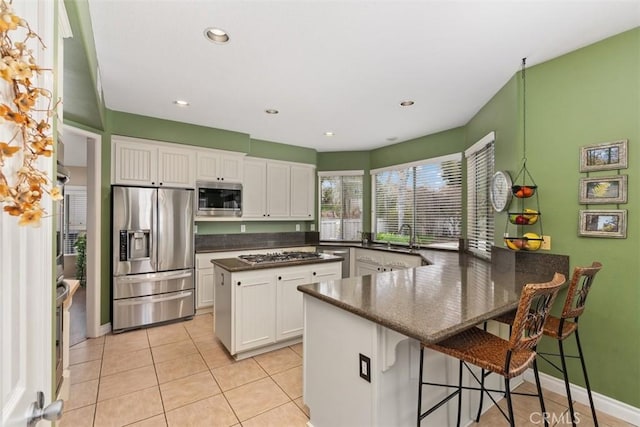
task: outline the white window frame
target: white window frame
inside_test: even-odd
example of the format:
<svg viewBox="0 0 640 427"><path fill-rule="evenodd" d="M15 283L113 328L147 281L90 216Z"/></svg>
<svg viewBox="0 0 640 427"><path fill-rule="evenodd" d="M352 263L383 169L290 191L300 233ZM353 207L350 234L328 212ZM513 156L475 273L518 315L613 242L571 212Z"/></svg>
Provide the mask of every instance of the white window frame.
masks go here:
<svg viewBox="0 0 640 427"><path fill-rule="evenodd" d="M432 164L440 164L449 161L462 161L463 153L454 153L452 154L400 164L370 170L371 188L371 212L372 240L375 240L377 219L376 218L376 184L375 175L382 172L389 171L394 171ZM446 249L458 250L460 244L456 241L453 245L451 244L436 243L428 245L428 247ZM415 238L415 223L411 224L413 233ZM462 176L462 163L461 165L461 174ZM460 202L462 202L462 193L461 198Z"/></svg>
<svg viewBox="0 0 640 427"><path fill-rule="evenodd" d="M318 180L318 216L317 214L318 222L318 231L322 241L322 182L322 177L337 177L358 176L362 177L362 185L363 197L364 195L364 170L346 170L344 171L321 171L317 172ZM360 223L360 231L362 231L364 216L364 210L361 214ZM336 241L344 241L344 228L341 234L341 239ZM344 221L344 218L340 218L341 221ZM362 202L364 205L364 196ZM324 240L327 241L335 241L333 240Z"/></svg>
<svg viewBox="0 0 640 427"><path fill-rule="evenodd" d="M493 245L495 237L495 220L489 194L491 178L495 172L495 132L492 131L479 140L465 151L465 155L467 166L467 232L468 250L475 255L481 258L487 259L491 259L491 249ZM471 173L473 168L477 167L474 161L476 155L486 149L491 150L488 170L481 171L481 175L485 177L483 182L476 182L473 178L477 175ZM482 228L475 222L479 215L486 214L486 220ZM476 203L478 199L478 190L485 194L481 198L482 206L478 207ZM485 162L484 166L488 166Z"/></svg>

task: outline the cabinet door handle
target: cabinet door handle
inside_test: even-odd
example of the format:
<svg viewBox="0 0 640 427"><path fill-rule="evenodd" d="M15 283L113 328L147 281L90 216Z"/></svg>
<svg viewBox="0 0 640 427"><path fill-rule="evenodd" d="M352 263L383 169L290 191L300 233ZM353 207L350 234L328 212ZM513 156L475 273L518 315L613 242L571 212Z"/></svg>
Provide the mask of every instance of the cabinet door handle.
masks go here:
<svg viewBox="0 0 640 427"><path fill-rule="evenodd" d="M314 276L316 276L316 272L315 271L311 274Z"/></svg>
<svg viewBox="0 0 640 427"><path fill-rule="evenodd" d="M239 280L237 283L237 286L240 286L241 284L241 283Z"/></svg>
<svg viewBox="0 0 640 427"><path fill-rule="evenodd" d="M282 277L280 276L278 276L278 280L282 280Z"/></svg>
<svg viewBox="0 0 640 427"><path fill-rule="evenodd" d="M221 286L224 286L224 275L225 274L221 273Z"/></svg>
<svg viewBox="0 0 640 427"><path fill-rule="evenodd" d="M224 181L224 177L223 177L219 179L222 181Z"/></svg>

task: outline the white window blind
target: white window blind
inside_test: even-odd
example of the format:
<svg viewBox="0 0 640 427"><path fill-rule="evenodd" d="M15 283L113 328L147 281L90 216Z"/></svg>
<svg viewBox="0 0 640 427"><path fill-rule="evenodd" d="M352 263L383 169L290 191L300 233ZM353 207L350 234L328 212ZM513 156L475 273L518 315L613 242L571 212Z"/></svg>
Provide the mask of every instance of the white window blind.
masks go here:
<svg viewBox="0 0 640 427"><path fill-rule="evenodd" d="M461 155L457 154L372 171L373 183L374 241L409 244L409 225L417 243L421 246L434 246L452 248L457 248L460 235L462 200L461 186Z"/></svg>
<svg viewBox="0 0 640 427"><path fill-rule="evenodd" d="M467 235L469 251L480 257L488 259L491 257L491 249L494 239L494 219L492 207L490 200L490 182L494 172L494 137L491 133L466 151L467 165Z"/></svg>
<svg viewBox="0 0 640 427"><path fill-rule="evenodd" d="M79 235L86 233L86 222L87 200L86 187L67 186L64 190L65 194L64 198L65 208L64 231L64 254L76 254L75 244Z"/></svg>
<svg viewBox="0 0 640 427"><path fill-rule="evenodd" d="M363 201L362 197L363 183L363 171L347 171L343 172L319 172L320 200L320 240L355 241L361 239Z"/></svg>

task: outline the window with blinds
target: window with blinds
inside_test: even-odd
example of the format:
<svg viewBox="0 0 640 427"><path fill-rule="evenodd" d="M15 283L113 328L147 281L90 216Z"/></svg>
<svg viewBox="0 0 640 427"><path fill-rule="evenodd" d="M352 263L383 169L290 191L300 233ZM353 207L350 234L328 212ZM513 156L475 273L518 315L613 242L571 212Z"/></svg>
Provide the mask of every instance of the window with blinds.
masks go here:
<svg viewBox="0 0 640 427"><path fill-rule="evenodd" d="M86 234L86 226L87 196L86 187L66 186L64 190L65 194L64 199L65 218L64 219L64 254L71 255L76 253L75 245L79 235Z"/></svg>
<svg viewBox="0 0 640 427"><path fill-rule="evenodd" d="M469 251L482 258L491 259L491 249L494 239L494 219L492 207L490 200L490 184L494 171L494 136L493 132L476 143L465 152L467 167L467 235Z"/></svg>
<svg viewBox="0 0 640 427"><path fill-rule="evenodd" d="M410 242L410 233L415 236L415 243L421 246L427 246L457 249L461 231L462 189L461 164L461 154L455 154L371 171L373 191L373 232L375 241L403 244Z"/></svg>
<svg viewBox="0 0 640 427"><path fill-rule="evenodd" d="M361 239L362 225L362 215L363 201L362 197L363 187L363 171L344 171L340 172L319 172L320 216L320 240L355 241Z"/></svg>

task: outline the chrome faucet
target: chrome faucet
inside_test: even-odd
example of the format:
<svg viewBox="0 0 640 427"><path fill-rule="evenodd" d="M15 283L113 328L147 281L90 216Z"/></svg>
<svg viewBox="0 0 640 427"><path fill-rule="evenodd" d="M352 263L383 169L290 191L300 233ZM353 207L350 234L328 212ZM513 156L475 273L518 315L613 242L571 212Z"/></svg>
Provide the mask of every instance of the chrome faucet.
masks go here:
<svg viewBox="0 0 640 427"><path fill-rule="evenodd" d="M397 234L401 234L404 228L407 227L409 231L409 248L412 249L414 248L414 236L412 231L412 227L407 223L403 223L399 229Z"/></svg>

